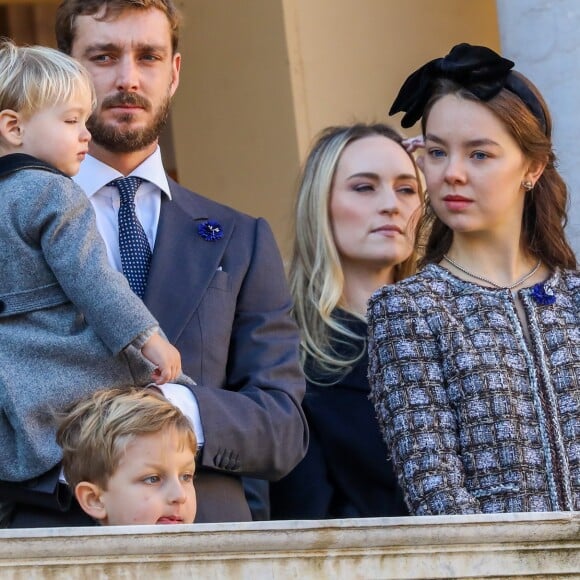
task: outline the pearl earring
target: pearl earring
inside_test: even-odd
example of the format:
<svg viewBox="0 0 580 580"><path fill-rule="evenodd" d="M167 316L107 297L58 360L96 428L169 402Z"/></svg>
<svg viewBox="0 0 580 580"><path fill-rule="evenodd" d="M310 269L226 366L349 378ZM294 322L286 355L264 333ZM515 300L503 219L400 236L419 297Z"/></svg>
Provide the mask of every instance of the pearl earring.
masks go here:
<svg viewBox="0 0 580 580"><path fill-rule="evenodd" d="M527 180L522 182L522 186L526 191L530 191L533 189L534 185L532 182L532 181Z"/></svg>

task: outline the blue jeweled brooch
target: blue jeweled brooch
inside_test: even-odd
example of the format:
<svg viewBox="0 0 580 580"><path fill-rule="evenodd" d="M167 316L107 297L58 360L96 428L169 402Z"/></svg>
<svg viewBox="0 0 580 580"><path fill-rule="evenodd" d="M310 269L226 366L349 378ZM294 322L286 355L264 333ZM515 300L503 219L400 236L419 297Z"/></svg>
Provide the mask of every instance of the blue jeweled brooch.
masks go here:
<svg viewBox="0 0 580 580"><path fill-rule="evenodd" d="M556 297L551 287L547 286L543 283L538 283L532 287L531 293L532 297L538 304L543 305L550 305L556 302Z"/></svg>
<svg viewBox="0 0 580 580"><path fill-rule="evenodd" d="M206 220L198 225L198 233L204 240L209 241L215 241L221 239L224 235L222 226L218 222L210 220Z"/></svg>

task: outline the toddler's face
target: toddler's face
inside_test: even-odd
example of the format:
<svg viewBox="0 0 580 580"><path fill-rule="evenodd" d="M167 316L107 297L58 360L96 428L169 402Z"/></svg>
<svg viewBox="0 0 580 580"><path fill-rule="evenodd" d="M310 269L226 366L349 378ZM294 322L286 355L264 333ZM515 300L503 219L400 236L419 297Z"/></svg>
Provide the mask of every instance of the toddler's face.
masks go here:
<svg viewBox="0 0 580 580"><path fill-rule="evenodd" d="M125 453L116 471L109 480L106 492L102 490L100 498L106 513L102 523L106 525L163 524L193 523L196 512L196 495L193 483L195 467L195 455L182 436L174 428L159 433L137 436L128 443Z"/></svg>
<svg viewBox="0 0 580 580"><path fill-rule="evenodd" d="M88 146L91 136L85 125L91 113L92 107L91 96L89 92L79 90L76 95L67 102L50 107L34 113L30 117L23 119L21 124L22 136L22 144L18 152L31 155L51 164L67 175L71 176L77 173L88 150Z"/></svg>

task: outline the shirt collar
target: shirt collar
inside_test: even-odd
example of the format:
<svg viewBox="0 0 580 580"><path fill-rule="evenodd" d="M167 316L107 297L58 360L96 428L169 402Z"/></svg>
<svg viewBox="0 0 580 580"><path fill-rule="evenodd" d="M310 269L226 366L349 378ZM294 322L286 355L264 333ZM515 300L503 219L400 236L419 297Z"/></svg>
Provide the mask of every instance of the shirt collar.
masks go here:
<svg viewBox="0 0 580 580"><path fill-rule="evenodd" d="M118 171L90 155L86 155L85 160L81 163L79 172L73 178L76 183L83 189L88 197L91 197L113 180L120 177L126 177ZM162 161L160 148L157 146L156 150L137 167L129 175L139 177L150 182L156 186L171 199L171 195L167 178Z"/></svg>

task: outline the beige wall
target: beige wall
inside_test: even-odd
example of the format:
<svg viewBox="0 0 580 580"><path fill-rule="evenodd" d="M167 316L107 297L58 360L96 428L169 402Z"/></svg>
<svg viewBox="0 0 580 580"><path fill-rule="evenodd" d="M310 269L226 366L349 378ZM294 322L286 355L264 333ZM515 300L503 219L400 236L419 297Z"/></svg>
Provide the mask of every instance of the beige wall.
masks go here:
<svg viewBox="0 0 580 580"><path fill-rule="evenodd" d="M388 109L401 83L412 70L429 59L444 55L453 44L464 41L499 49L499 43L494 0L280 0L189 0L183 3L187 23L181 47L184 59L182 81L174 106L173 131L180 181L204 194L254 215L264 216L269 220L285 253L288 249L294 190L300 164L315 134L326 125L356 121L386 120ZM398 127L398 117L391 120Z"/></svg>
<svg viewBox="0 0 580 580"><path fill-rule="evenodd" d="M284 26L282 4L277 0L188 0L186 10L187 20L182 42L183 72L173 108L173 130L179 179L184 184L212 198L254 215L267 217L280 235L291 211L290 195L299 161Z"/></svg>
<svg viewBox="0 0 580 580"><path fill-rule="evenodd" d="M413 69L430 59L445 55L452 45L464 41L476 44L485 44L497 49L499 44L494 1L439 0L435 3L428 0L284 0L289 50L292 62L299 63L292 68L296 108L301 112L296 116L304 123L299 129L301 152L303 156L312 135L326 125L341 122L386 120L388 109L403 81ZM398 126L398 118L391 121Z"/></svg>

